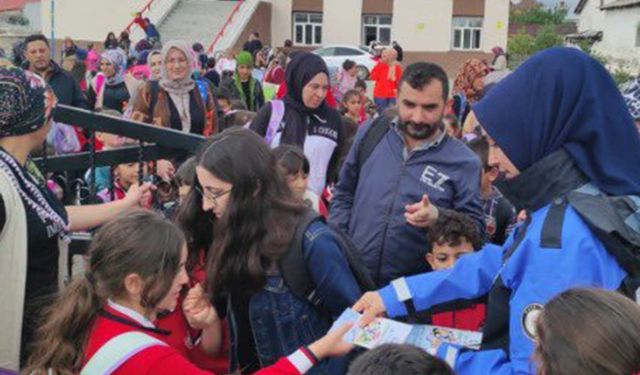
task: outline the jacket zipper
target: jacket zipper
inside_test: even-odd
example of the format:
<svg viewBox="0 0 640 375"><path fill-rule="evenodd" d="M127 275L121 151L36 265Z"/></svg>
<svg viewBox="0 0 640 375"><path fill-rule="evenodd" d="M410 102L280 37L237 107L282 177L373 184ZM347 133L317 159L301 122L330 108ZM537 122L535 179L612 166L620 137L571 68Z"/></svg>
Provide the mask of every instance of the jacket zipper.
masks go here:
<svg viewBox="0 0 640 375"><path fill-rule="evenodd" d="M402 179L405 173L407 163L411 157L411 154L408 159L403 161L402 165L402 169L399 177L396 183L393 194L393 198L390 203L387 213L386 218L386 223L383 232L381 244L380 255L378 262L376 277L376 281L379 282L381 277L381 269L385 252L385 244L389 225L390 225L391 216L398 194L399 186Z"/></svg>

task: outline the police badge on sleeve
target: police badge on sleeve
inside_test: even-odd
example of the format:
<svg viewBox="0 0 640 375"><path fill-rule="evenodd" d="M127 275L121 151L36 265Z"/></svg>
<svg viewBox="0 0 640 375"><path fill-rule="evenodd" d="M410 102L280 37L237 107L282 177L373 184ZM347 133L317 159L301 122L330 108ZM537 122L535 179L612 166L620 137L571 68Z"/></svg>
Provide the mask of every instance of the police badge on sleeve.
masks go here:
<svg viewBox="0 0 640 375"><path fill-rule="evenodd" d="M522 327L524 332L527 337L533 341L535 341L536 337L536 329L537 321L544 308L543 304L534 303L527 306L523 311L521 321Z"/></svg>

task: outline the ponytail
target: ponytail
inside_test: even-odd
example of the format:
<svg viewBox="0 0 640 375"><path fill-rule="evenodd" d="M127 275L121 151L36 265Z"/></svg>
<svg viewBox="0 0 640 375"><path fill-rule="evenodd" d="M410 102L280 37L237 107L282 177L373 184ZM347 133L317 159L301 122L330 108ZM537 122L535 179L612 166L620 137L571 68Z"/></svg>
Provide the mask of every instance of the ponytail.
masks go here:
<svg viewBox="0 0 640 375"><path fill-rule="evenodd" d="M46 309L43 323L38 329L32 353L26 365L25 374L42 374L51 369L55 375L71 375L79 373L84 355L84 346L87 340L91 325L101 308L101 302L95 287L95 281L89 272L85 277L74 281L64 290L60 294L53 305Z"/></svg>

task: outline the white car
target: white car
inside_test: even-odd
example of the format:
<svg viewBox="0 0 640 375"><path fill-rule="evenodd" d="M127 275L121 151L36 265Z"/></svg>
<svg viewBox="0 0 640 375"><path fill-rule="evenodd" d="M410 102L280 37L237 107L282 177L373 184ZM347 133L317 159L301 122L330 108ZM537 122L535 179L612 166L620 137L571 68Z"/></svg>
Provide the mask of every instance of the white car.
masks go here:
<svg viewBox="0 0 640 375"><path fill-rule="evenodd" d="M366 48L343 45L330 45L315 50L312 52L320 56L321 56L326 63L331 72L340 68L345 60L349 59L355 61L358 69L358 78L364 80L368 79L370 72L376 64L371 53Z"/></svg>

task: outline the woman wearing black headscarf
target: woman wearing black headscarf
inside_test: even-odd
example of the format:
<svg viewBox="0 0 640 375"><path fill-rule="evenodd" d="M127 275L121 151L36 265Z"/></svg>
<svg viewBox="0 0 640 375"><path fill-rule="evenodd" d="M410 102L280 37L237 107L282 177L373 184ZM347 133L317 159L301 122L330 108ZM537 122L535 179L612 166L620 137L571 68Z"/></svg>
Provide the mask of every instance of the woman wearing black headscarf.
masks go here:
<svg viewBox="0 0 640 375"><path fill-rule="evenodd" d="M311 53L300 53L295 55L287 67L286 72L287 94L282 101L273 101L261 109L249 127L265 138L266 142L273 148L281 144L291 144L303 148L310 162L309 189L320 196L327 183L332 181L332 176L336 175L340 156L344 149L345 138L343 133L341 118L338 112L327 105L326 98L330 85L327 66L320 57Z"/></svg>

